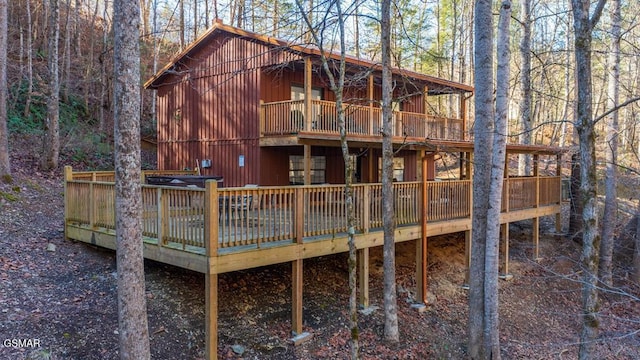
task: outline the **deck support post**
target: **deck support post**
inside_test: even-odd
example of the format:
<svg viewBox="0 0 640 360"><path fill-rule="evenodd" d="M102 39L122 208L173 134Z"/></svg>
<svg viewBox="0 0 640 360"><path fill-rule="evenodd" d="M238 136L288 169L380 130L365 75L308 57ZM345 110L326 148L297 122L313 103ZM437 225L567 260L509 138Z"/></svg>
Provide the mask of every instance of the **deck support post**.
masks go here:
<svg viewBox="0 0 640 360"><path fill-rule="evenodd" d="M428 186L427 182L428 172L428 157L423 154L421 165L421 199L420 203L421 221L421 239L417 241L416 254L416 277L417 297L416 301L425 305L428 303L427 298L427 229L427 220Z"/></svg>
<svg viewBox="0 0 640 360"><path fill-rule="evenodd" d="M368 308L370 304L369 293L369 247L357 250L357 255L358 271L359 277L358 277L360 293L359 295L360 305L363 308Z"/></svg>
<svg viewBox="0 0 640 360"><path fill-rule="evenodd" d="M211 360L217 360L218 331L217 327L218 311L218 275L207 272L205 276L205 351L206 359Z"/></svg>
<svg viewBox="0 0 640 360"><path fill-rule="evenodd" d="M303 259L293 260L292 264L292 332L295 337L303 333Z"/></svg>
<svg viewBox="0 0 640 360"><path fill-rule="evenodd" d="M67 224L69 216L69 208L70 208L68 200L69 200L68 187L67 181L73 181L73 168L68 165L64 167L64 236L65 240L69 240L68 233Z"/></svg>
<svg viewBox="0 0 640 360"><path fill-rule="evenodd" d="M465 240L465 255L464 259L465 269L465 278L464 282L462 286L463 288L468 289L469 288L470 276L471 252L472 242L472 230L464 230Z"/></svg>
<svg viewBox="0 0 640 360"><path fill-rule="evenodd" d="M510 280L514 277L509 271L509 223L505 223L500 225L501 229L500 230L502 240L502 244L503 260L501 272L498 278L505 280Z"/></svg>
<svg viewBox="0 0 640 360"><path fill-rule="evenodd" d="M539 217L534 217L532 220L532 233L534 249L533 254L533 258L536 262L540 260L539 253Z"/></svg>
<svg viewBox="0 0 640 360"><path fill-rule="evenodd" d="M207 268L205 274L205 355L208 360L217 360L218 335L218 329L217 325L218 315L218 275L214 270L214 260L217 256L218 244L218 200L217 181L213 180L208 180L205 184L205 236L204 241L207 260ZM168 208L168 204L163 204L164 208ZM165 218L165 222L168 222L168 218ZM162 239L158 239L159 244Z"/></svg>
<svg viewBox="0 0 640 360"><path fill-rule="evenodd" d="M555 225L557 235L562 233L562 221L561 212L560 212L556 214L555 219ZM556 176L561 177L562 175L562 156L563 155L560 154L556 155ZM561 178L560 181L560 187L559 191L560 197L562 198L562 183ZM562 200L563 199L560 199L560 204L562 204Z"/></svg>

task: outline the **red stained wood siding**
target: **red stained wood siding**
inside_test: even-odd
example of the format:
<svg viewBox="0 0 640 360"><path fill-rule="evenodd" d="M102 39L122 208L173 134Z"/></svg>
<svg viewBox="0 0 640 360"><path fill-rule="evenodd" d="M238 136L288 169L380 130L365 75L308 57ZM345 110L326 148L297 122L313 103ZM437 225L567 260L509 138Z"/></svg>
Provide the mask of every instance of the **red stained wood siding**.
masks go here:
<svg viewBox="0 0 640 360"><path fill-rule="evenodd" d="M196 160L211 159L212 165L211 169L202 169L202 174L224 176L224 186L242 186L250 183L259 184L261 171L259 140L259 122L261 75L263 67L296 59L296 55L267 47L262 44L226 34L220 34L176 67L176 76L169 77L165 85L158 89L158 168L163 169L174 169L195 168Z"/></svg>

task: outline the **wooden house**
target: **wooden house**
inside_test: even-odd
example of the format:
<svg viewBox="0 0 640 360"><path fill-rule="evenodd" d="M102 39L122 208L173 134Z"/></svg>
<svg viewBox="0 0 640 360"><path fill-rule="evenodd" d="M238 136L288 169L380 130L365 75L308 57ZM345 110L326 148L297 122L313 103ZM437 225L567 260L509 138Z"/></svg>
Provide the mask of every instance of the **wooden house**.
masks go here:
<svg viewBox="0 0 640 360"><path fill-rule="evenodd" d="M158 90L158 169L177 169L192 168L198 159L211 166L201 168L203 174L223 176L225 186L241 186L248 184L279 186L294 184L344 183L344 164L340 148L335 98L322 65L321 53L316 47L297 45L217 23L205 34L179 54L145 84L145 88ZM466 102L473 90L471 86L413 72L395 69L393 73L394 91L393 143L406 149L398 152L396 162L396 181L413 181L419 179L420 151L441 146L449 147L469 139L466 115ZM344 90L345 127L356 170L354 181L366 183L378 182L381 151L381 67L376 63L348 57L346 83ZM447 112L438 111L438 102L432 100L439 96L446 96ZM335 54L325 54L331 65L340 58Z"/></svg>
<svg viewBox="0 0 640 360"><path fill-rule="evenodd" d="M158 170L143 172L141 181L150 176L195 174L184 170L202 164L202 175L223 176L224 188L214 181L207 181L205 187L142 185L142 227L145 258L205 273L205 338L206 358L218 358L218 274L280 263L291 263L291 326L295 344L303 333L303 263L306 259L348 251L347 234L353 231L358 253L359 303L369 307L369 249L382 245L383 230L379 160L381 155L380 66L371 62L348 57L348 83L345 90L345 123L352 160L357 171L352 194L356 225L348 228L346 221L344 163L339 144L335 99L321 66L321 55L315 47L294 45L218 23L147 82L144 86L158 90ZM470 86L398 69L393 71L395 94L392 140L397 148L394 171L395 242L416 242L416 302L426 304L427 237L464 232L467 274L470 260L473 193L473 146L465 106L473 90ZM532 220L533 257L538 258L539 217L555 215L557 228L560 224L561 198L560 162L562 149L533 145L508 144L507 157L523 154L533 155L532 173L517 177L507 161L500 214L502 257L500 274L509 278L509 222ZM115 172L74 172L69 166L65 170L65 237L115 250ZM446 182L437 178L435 160L442 153L453 154L457 162ZM439 111L437 96L445 96L448 112ZM546 161L551 173L543 173L539 166ZM327 54L330 65L338 59L334 54Z"/></svg>

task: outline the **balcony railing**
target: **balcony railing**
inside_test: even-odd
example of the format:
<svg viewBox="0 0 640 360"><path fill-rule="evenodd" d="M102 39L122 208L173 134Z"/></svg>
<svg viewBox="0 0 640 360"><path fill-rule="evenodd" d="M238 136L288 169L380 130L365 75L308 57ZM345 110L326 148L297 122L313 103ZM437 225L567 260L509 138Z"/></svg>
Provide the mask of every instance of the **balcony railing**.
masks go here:
<svg viewBox="0 0 640 360"><path fill-rule="evenodd" d="M305 107L304 100L265 103L261 105L261 136L268 136L296 134L302 131L316 133L339 135L338 115L335 102L318 100L311 100L311 118L309 122L305 118ZM392 121L392 136L399 137L424 138L444 140L464 140L464 133L463 120L418 113L394 111ZM382 108L352 104L344 104L345 124L347 135L368 136L379 136L382 125Z"/></svg>

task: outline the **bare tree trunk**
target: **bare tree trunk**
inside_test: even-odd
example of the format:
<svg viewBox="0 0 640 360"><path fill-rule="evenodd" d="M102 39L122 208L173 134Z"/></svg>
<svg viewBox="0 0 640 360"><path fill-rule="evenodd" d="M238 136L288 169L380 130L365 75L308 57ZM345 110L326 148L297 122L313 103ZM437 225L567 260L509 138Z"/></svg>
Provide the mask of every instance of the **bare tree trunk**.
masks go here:
<svg viewBox="0 0 640 360"><path fill-rule="evenodd" d="M592 82L591 53L592 31L600 16L606 0L599 0L590 19L590 0L572 0L575 36L575 47L578 89L577 122L577 130L579 137L581 194L583 207L582 216L584 229L582 238L583 246L582 256L583 286L582 294L583 312L582 331L580 340L579 359L591 359L598 332L598 292L597 288L598 274L598 262L600 243L598 223L597 184L594 123L592 117Z"/></svg>
<svg viewBox="0 0 640 360"><path fill-rule="evenodd" d="M487 212L485 263L484 298L485 307L484 314L484 354L486 359L500 360L499 322L498 309L498 277L499 265L500 217L506 155L506 134L509 98L509 62L510 58L509 41L509 29L511 13L511 4L509 0L503 0L501 7L498 28L497 51L496 98L495 131L493 138L491 169L491 181L489 187L489 205Z"/></svg>
<svg viewBox="0 0 640 360"><path fill-rule="evenodd" d="M634 280L637 284L640 284L640 200L639 198L635 217L636 219L635 245L633 259L634 272L633 276Z"/></svg>
<svg viewBox="0 0 640 360"><path fill-rule="evenodd" d="M32 97L33 89L33 62L32 58L33 46L33 27L31 13L31 0L26 0L27 33L27 42L26 46L27 54L27 90L24 111L24 117L30 117L30 106Z"/></svg>
<svg viewBox="0 0 640 360"><path fill-rule="evenodd" d="M491 180L491 167L486 165L491 163L494 131L494 113L493 98L494 94L493 57L493 25L492 0L477 0L475 4L474 25L474 65L476 97L475 106L474 141L473 205L472 226L472 242L469 285L469 319L468 323L469 355L471 359L485 359L487 355L484 350L485 302L484 292L486 279L485 268L486 235L487 231L489 195Z"/></svg>
<svg viewBox="0 0 640 360"><path fill-rule="evenodd" d="M185 34L185 18L184 1L186 0L178 0L179 2L179 25L180 45L180 49L184 49L186 45Z"/></svg>
<svg viewBox="0 0 640 360"><path fill-rule="evenodd" d="M115 0L114 5L114 109L116 192L116 221L118 296L119 345L120 359L142 360L150 358L149 336L147 320L141 217L142 209L140 174L140 62L139 37L140 9L137 1Z"/></svg>
<svg viewBox="0 0 640 360"><path fill-rule="evenodd" d="M48 34L49 48L48 60L49 72L49 97L47 101L47 117L45 121L45 134L43 150L40 166L42 170L49 170L57 168L59 159L60 142L59 137L59 97L60 87L59 83L58 56L59 22L59 7L58 0L51 0L50 5L50 21Z"/></svg>
<svg viewBox="0 0 640 360"><path fill-rule="evenodd" d="M520 80L522 98L520 105L520 114L521 132L519 138L521 144L532 144L532 123L533 119L531 109L532 98L531 79L531 0L521 0L520 19L522 26L522 36L520 44L521 67ZM527 154L519 154L518 171L519 175L531 175L531 155Z"/></svg>
<svg viewBox="0 0 640 360"><path fill-rule="evenodd" d="M7 95L8 91L7 84L7 61L8 39L8 22L7 11L8 5L7 0L0 0L0 173L1 181L8 181L11 176L11 172L9 154L8 138L7 119Z"/></svg>
<svg viewBox="0 0 640 360"><path fill-rule="evenodd" d="M62 98L64 102L68 102L68 97L70 84L71 60L71 0L67 0L66 5L67 8L65 24L65 32L64 53L63 57L64 67L63 78L61 82L62 84Z"/></svg>
<svg viewBox="0 0 640 360"><path fill-rule="evenodd" d="M618 219L617 214L618 207L617 194L617 173L618 133L618 111L616 110L606 117L605 165L606 169L605 182L605 199L602 229L601 235L602 239L600 257L600 264L601 280L608 286L613 286L612 271L612 260L615 234L614 234ZM612 42L609 55L609 62L610 70L608 81L608 87L607 109L613 109L618 106L619 100L620 59L621 23L621 17L620 0L610 0L612 26L611 31Z"/></svg>
<svg viewBox="0 0 640 360"><path fill-rule="evenodd" d="M391 52L391 19L390 14L391 0L383 0L381 4L382 9L381 26L382 84L382 116L383 120L382 143L382 194L384 238L383 249L384 287L384 303L385 319L384 334L385 340L395 342L399 341L399 334L397 312L396 279L395 274L395 225L393 179L393 162L392 127L392 95Z"/></svg>

